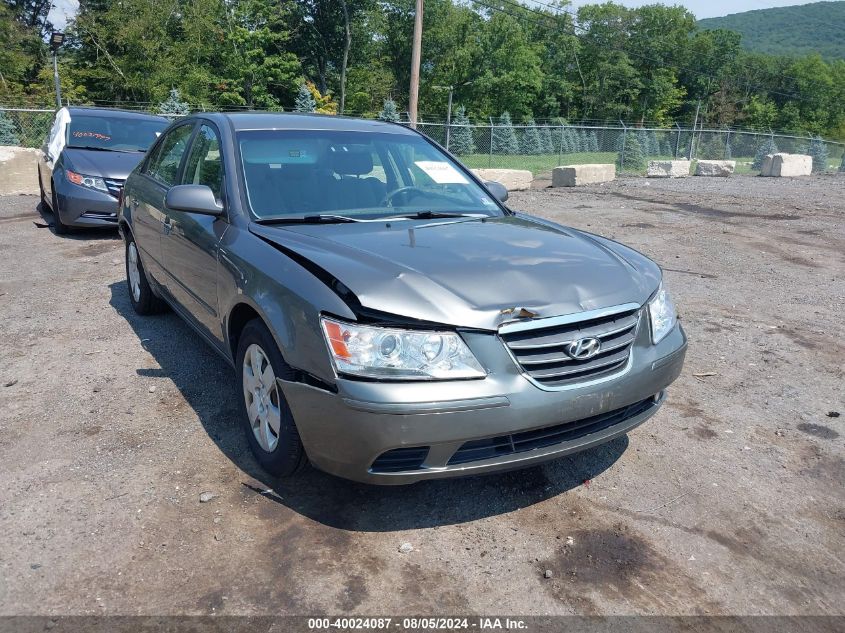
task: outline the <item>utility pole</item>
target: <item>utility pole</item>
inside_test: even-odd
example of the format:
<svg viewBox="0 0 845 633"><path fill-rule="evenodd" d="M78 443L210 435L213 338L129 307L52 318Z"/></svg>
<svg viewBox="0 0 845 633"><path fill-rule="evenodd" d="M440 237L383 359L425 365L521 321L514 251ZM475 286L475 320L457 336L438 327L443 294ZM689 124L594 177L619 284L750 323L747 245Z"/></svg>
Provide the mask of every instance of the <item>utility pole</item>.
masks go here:
<svg viewBox="0 0 845 633"><path fill-rule="evenodd" d="M450 143L451 117L452 110L453 92L453 86L449 86L448 98L447 115L446 130L445 147L448 152Z"/></svg>
<svg viewBox="0 0 845 633"><path fill-rule="evenodd" d="M416 4L413 37L412 50L411 72L409 98L409 116L411 127L416 128L418 109L419 77L420 72L421 50L423 15L423 0L416 0Z"/></svg>

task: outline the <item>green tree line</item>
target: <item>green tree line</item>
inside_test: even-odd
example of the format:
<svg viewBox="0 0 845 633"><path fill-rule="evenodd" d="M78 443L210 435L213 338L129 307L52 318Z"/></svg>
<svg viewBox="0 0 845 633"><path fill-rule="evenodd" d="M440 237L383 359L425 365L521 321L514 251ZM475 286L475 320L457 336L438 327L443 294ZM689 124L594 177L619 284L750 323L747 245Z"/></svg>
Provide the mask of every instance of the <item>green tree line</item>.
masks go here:
<svg viewBox="0 0 845 633"><path fill-rule="evenodd" d="M444 119L449 86L454 86L454 101L471 121L484 121L508 112L513 121L633 121L645 123L692 122L697 110L704 125L755 127L845 138L845 60L826 61L819 56L785 57L744 51L736 31L699 29L693 15L681 7L653 5L632 9L609 3L572 10L564 3L546 2L523 6L515 0L475 1L425 0L420 99L422 119ZM411 0L81 0L79 13L67 28L68 39L60 54L63 95L75 103L157 107L175 87L193 108L294 109L300 89L306 82L323 101L322 110L374 116L390 98L403 110L407 104L414 8ZM0 0L0 104L52 104L52 72L45 38L49 33L47 0Z"/></svg>

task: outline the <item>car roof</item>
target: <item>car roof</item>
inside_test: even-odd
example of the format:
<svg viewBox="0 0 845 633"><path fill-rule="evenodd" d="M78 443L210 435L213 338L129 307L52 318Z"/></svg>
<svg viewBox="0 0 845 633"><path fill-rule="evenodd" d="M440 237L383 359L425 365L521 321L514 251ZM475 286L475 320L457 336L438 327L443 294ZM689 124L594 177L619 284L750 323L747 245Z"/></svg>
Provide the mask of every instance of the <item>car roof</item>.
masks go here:
<svg viewBox="0 0 845 633"><path fill-rule="evenodd" d="M69 106L67 109L72 118L75 115L85 115L94 116L99 115L113 118L117 118L154 120L169 123L170 119L160 116L144 112L99 107Z"/></svg>
<svg viewBox="0 0 845 633"><path fill-rule="evenodd" d="M414 135L413 131L402 125L388 122L333 115L327 115L307 113L236 112L238 113L215 113L212 118L224 118L228 120L236 131L277 129L292 130L322 130L375 132L410 135ZM204 115L209 116L210 112Z"/></svg>

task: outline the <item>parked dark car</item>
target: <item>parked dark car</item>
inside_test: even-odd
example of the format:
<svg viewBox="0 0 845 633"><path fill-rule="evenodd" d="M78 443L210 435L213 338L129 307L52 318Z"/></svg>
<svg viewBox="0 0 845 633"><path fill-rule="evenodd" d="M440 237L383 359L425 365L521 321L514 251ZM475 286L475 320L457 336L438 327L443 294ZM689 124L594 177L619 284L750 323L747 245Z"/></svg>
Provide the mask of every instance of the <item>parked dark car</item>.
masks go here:
<svg viewBox="0 0 845 633"><path fill-rule="evenodd" d="M38 174L42 203L53 212L55 233L64 234L72 227L116 227L118 198L128 174L139 163L145 152L171 121L165 118L142 113L100 108L70 107L58 110L50 135L45 143L43 156L38 166Z"/></svg>
<svg viewBox="0 0 845 633"><path fill-rule="evenodd" d="M314 115L240 113L195 115L171 125L128 179L118 221L125 241L128 290L134 309L148 315L169 303L236 371L247 439L261 467L275 476L291 475L307 461L335 475L368 482L390 484L528 466L606 442L636 427L656 412L681 369L687 344L657 265L639 253L613 241L510 210L503 203L508 193L499 185L483 182L426 137L398 124Z"/></svg>

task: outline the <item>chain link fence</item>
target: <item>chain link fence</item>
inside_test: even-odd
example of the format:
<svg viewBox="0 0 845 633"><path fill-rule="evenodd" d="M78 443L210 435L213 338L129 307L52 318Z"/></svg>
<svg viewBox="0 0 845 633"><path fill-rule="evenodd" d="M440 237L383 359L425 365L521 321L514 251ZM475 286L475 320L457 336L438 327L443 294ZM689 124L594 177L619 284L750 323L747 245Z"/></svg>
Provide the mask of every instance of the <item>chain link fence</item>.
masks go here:
<svg viewBox="0 0 845 633"><path fill-rule="evenodd" d="M528 169L536 175L550 170L559 165L594 163L615 163L619 171L633 174L646 172L648 161L679 159L736 160L736 173L759 173L764 155L779 152L809 154L814 157L814 172L845 171L845 143L828 141L818 138L728 129L656 128L617 126L593 126L560 124L514 125L493 121L486 125L446 125L442 123L418 123L417 128L461 158L466 165L473 168L503 168Z"/></svg>
<svg viewBox="0 0 845 633"><path fill-rule="evenodd" d="M424 122L418 123L417 129L450 150L471 168L503 168L528 169L537 176L560 165L595 163L615 163L620 172L644 174L649 160L690 159L728 159L736 161L736 174L758 174L765 154L780 152L810 154L814 157L814 171L845 171L845 144L811 137L727 129L694 129L681 127L657 128L557 124L513 125L506 121L491 120L487 125L466 125ZM41 147L50 131L54 110L0 108L0 145L17 145L27 147Z"/></svg>

